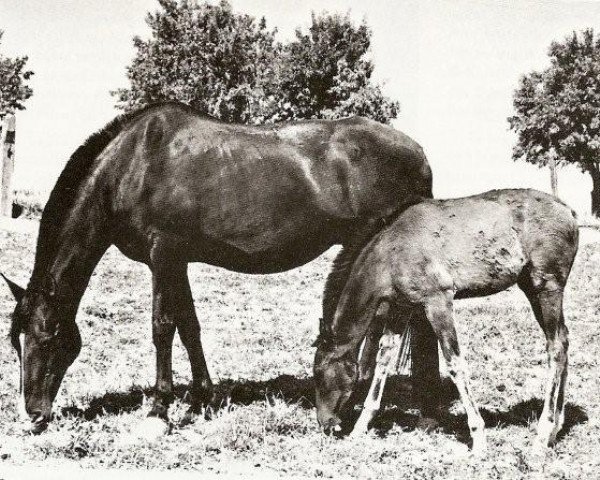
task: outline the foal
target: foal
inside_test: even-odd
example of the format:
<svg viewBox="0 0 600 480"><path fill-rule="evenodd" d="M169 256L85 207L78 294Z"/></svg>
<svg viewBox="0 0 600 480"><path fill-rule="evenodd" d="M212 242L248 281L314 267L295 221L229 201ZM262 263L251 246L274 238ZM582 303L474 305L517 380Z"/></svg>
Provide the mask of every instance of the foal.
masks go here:
<svg viewBox="0 0 600 480"><path fill-rule="evenodd" d="M452 313L454 299L489 295L518 284L530 302L535 316L546 336L549 368L544 407L538 426L538 441L545 445L553 444L564 420L563 406L567 366L568 333L563 316L563 292L578 248L578 228L574 212L554 197L534 190L498 190L470 197L445 200L426 200L407 209L390 225L375 235L357 255L331 318L325 318L315 359L316 404L319 422L326 428L348 431L350 413L357 400L358 359L361 342L373 322L384 322L397 333L404 328L413 314L424 315L436 334L451 376L466 410L474 451L485 450L484 422L470 395L465 363L460 351ZM378 366L365 407L355 427L354 434L364 431L378 409L388 365L399 345L388 345L393 351L384 348L378 355Z"/></svg>

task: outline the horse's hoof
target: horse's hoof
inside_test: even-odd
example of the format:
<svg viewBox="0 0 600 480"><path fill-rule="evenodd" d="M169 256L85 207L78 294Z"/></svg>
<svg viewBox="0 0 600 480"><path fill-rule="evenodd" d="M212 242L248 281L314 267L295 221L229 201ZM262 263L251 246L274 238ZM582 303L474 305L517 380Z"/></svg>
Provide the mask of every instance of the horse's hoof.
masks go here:
<svg viewBox="0 0 600 480"><path fill-rule="evenodd" d="M129 436L132 440L141 440L150 443L155 442L165 435L169 433L169 427L167 423L158 417L147 417L135 426L132 430Z"/></svg>
<svg viewBox="0 0 600 480"><path fill-rule="evenodd" d="M200 410L208 406L215 401L216 395L214 388L211 382L197 387L192 387L191 396L192 401L191 404L193 409L198 409L196 413Z"/></svg>
<svg viewBox="0 0 600 480"><path fill-rule="evenodd" d="M23 422L22 427L23 432L27 434L39 435L47 429L49 424L48 421L44 420L40 417L37 420L33 421L28 420Z"/></svg>
<svg viewBox="0 0 600 480"><path fill-rule="evenodd" d="M178 424L179 427L185 427L196 422L199 418L203 418L205 420L211 420L212 416L212 412L208 409L203 410L201 409L196 409L190 408L184 415Z"/></svg>

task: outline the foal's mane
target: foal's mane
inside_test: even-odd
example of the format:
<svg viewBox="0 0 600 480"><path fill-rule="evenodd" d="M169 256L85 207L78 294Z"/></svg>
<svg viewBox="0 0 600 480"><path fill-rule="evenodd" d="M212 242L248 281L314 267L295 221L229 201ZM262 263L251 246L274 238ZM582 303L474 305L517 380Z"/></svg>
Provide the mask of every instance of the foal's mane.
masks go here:
<svg viewBox="0 0 600 480"><path fill-rule="evenodd" d="M327 340L331 333L331 326L342 292L348 281L355 261L364 248L373 238L387 226L394 222L406 209L422 201L425 197L413 196L404 203L390 213L380 218L371 220L357 230L335 258L332 265L332 269L326 281L323 296L323 316L321 320L319 337L316 342Z"/></svg>
<svg viewBox="0 0 600 480"><path fill-rule="evenodd" d="M89 136L81 146L75 150L66 164L53 189L46 204L41 218L36 253L34 273L43 274L48 263L56 253L60 229L70 214L78 197L79 188L83 181L89 177L94 161L112 140L131 122L149 110L170 105L180 107L196 114L201 114L191 107L175 101L167 101L150 104L133 111L124 113L116 117L101 129Z"/></svg>

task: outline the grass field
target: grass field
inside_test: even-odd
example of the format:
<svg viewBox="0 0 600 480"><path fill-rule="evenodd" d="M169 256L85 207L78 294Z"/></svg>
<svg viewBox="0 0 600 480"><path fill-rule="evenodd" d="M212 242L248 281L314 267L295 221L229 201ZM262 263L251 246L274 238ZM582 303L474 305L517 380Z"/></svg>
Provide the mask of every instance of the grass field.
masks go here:
<svg viewBox="0 0 600 480"><path fill-rule="evenodd" d="M224 474L373 478L598 478L600 474L600 369L600 243L592 243L581 247L568 288L565 306L571 341L565 431L555 448L540 456L531 452L536 420L542 408L542 387L546 370L544 340L522 293L515 289L487 298L457 302L456 322L472 375L473 394L488 425L489 451L482 459L467 454L468 429L464 412L447 386L448 413L439 431L428 433L413 429L416 418L410 402L410 386L405 378L394 378L385 396L386 407L369 436L358 440L336 440L320 434L314 411L311 374L322 289L335 249L300 269L272 276L247 276L203 265L190 266L190 275L210 371L217 386L218 397L213 408L190 425L180 425L186 409L186 388L191 379L186 355L178 339L173 353L178 397L171 409L172 431L155 443L129 443L127 433L148 411L147 395L154 376L154 349L151 341L149 272L111 248L96 270L77 316L83 339L83 352L67 374L55 405L57 417L47 432L35 437L21 433L16 406L18 394L18 362L8 340L9 317L14 305L7 288L0 288L0 466L75 464L88 468L196 469L205 473ZM35 235L25 229L22 233L0 230L0 270L25 285L33 263Z"/></svg>

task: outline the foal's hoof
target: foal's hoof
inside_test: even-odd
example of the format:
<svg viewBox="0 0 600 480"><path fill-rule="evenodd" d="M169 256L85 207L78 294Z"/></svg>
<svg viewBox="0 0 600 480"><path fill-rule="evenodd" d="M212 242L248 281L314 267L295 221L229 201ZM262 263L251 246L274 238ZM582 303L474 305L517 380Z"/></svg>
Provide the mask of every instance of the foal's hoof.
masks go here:
<svg viewBox="0 0 600 480"><path fill-rule="evenodd" d="M416 426L417 429L427 432L431 432L438 429L440 427L440 423L437 419L430 417L420 416L417 421Z"/></svg>
<svg viewBox="0 0 600 480"><path fill-rule="evenodd" d="M561 427L549 421L542 418L538 423L537 434L536 438L535 443L536 448L540 450L544 450L552 446L556 443L556 439Z"/></svg>
<svg viewBox="0 0 600 480"><path fill-rule="evenodd" d="M165 435L169 433L169 426L165 421L157 417L147 417L135 426L130 433L124 440L131 440L135 441L138 440L150 443L155 442Z"/></svg>
<svg viewBox="0 0 600 480"><path fill-rule="evenodd" d="M341 425L337 424L338 425L328 426L324 427L323 430L324 434L328 436L332 436L337 438L341 438L344 434L344 430L342 429Z"/></svg>
<svg viewBox="0 0 600 480"><path fill-rule="evenodd" d="M471 454L476 457L484 456L487 450L487 441L484 435L480 437L473 438L471 450Z"/></svg>
<svg viewBox="0 0 600 480"><path fill-rule="evenodd" d="M368 430L364 428L354 428L350 433L348 436L349 439L357 439L362 438L366 436L368 432Z"/></svg>

